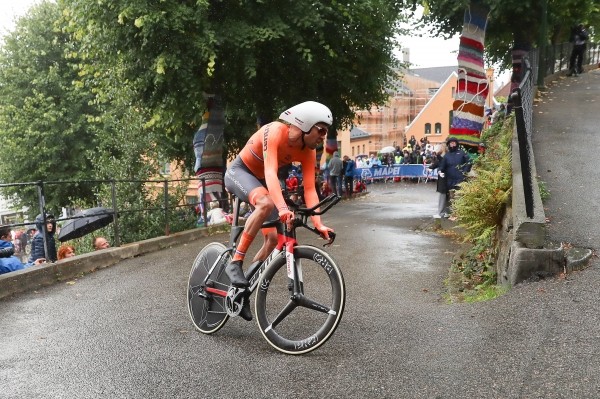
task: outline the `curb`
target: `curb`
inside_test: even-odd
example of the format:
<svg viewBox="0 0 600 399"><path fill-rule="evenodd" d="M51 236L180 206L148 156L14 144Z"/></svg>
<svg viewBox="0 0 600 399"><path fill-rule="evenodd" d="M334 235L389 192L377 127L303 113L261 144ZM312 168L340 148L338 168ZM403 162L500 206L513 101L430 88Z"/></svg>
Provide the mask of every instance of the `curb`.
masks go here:
<svg viewBox="0 0 600 399"><path fill-rule="evenodd" d="M88 253L41 266L34 266L21 270L0 275L0 299L24 292L32 291L63 281L78 277L91 272L115 265L124 259L132 258L140 255L191 242L224 230L225 225L216 225L208 227L198 228L129 244L114 248Z"/></svg>
<svg viewBox="0 0 600 399"><path fill-rule="evenodd" d="M589 266L589 261L593 254L593 250L586 248L571 248L565 252L565 271L568 273L575 271L583 270Z"/></svg>

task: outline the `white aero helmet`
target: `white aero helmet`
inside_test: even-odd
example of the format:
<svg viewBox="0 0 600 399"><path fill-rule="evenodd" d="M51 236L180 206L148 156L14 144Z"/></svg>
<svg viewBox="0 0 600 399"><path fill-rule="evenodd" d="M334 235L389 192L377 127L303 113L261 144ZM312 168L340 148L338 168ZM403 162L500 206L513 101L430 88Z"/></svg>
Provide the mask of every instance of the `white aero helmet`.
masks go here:
<svg viewBox="0 0 600 399"><path fill-rule="evenodd" d="M325 123L330 126L331 126L333 122L332 113L328 107L320 103L312 101L307 101L296 105L283 112L278 118L298 127L304 132L308 132L314 125L320 122Z"/></svg>

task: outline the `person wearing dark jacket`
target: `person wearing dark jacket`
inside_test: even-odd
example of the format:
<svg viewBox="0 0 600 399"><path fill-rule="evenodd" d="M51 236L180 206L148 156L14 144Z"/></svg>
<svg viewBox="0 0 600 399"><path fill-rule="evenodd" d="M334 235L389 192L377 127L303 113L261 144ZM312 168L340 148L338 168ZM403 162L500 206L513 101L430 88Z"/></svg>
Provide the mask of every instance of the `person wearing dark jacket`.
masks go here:
<svg viewBox="0 0 600 399"><path fill-rule="evenodd" d="M586 48L586 44L589 36L583 24L579 24L572 29L571 39L570 40L573 44L573 46L570 58L569 69L567 76L577 75L583 72L582 64Z"/></svg>
<svg viewBox="0 0 600 399"><path fill-rule="evenodd" d="M41 214L36 217L35 222L37 229L37 231L32 240L31 245L31 252L29 260L28 258L28 263L34 263L37 259L46 258L44 248L44 224L43 217ZM56 229L56 221L54 216L49 213L46 217L46 236L48 255L47 262L56 262L57 258L56 242L54 237Z"/></svg>
<svg viewBox="0 0 600 399"><path fill-rule="evenodd" d="M441 160L438 170L438 176L446 179L446 187L451 201L453 198L454 190L458 189L460 184L465 180L467 174L471 168L471 162L469 156L458 147L458 140L454 137L450 137L447 141L447 147L448 151Z"/></svg>
<svg viewBox="0 0 600 399"><path fill-rule="evenodd" d="M11 236L9 227L0 227L0 275L6 273L14 271L23 269L33 265L33 263L23 264L20 261L14 254L14 248L11 242L10 243ZM36 265L43 263L43 259L35 263Z"/></svg>
<svg viewBox="0 0 600 399"><path fill-rule="evenodd" d="M352 197L353 191L353 186L354 176L356 168L356 162L347 156L344 156L345 165L343 173L344 173L344 181L346 192L347 197Z"/></svg>
<svg viewBox="0 0 600 399"><path fill-rule="evenodd" d="M448 216L446 212L448 191L447 188L447 182L446 178L439 175L439 167L443 158L443 151L439 151L439 153L434 152L432 157L432 161L429 167L429 169L433 170L438 169L438 176L436 184L436 190L439 194L438 197L438 213L433 218L447 217Z"/></svg>

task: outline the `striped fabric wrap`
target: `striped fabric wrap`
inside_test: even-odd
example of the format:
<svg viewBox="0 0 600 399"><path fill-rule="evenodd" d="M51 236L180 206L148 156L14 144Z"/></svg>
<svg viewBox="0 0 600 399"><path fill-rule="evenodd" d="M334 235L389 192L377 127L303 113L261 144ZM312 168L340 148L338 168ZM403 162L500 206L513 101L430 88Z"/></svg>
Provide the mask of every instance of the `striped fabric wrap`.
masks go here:
<svg viewBox="0 0 600 399"><path fill-rule="evenodd" d="M322 156L324 152L324 147L323 145L319 145L316 149L316 167L319 168L321 162Z"/></svg>
<svg viewBox="0 0 600 399"><path fill-rule="evenodd" d="M454 97L452 121L449 136L457 139L460 144L467 146L477 146L480 141L480 136L484 123L484 106L489 90L489 86L484 68L483 52L488 10L474 1L464 14L463 27L460 39L458 58L458 76L457 87Z"/></svg>
<svg viewBox="0 0 600 399"><path fill-rule="evenodd" d="M336 138L331 139L331 138L327 138L325 143L326 163L328 164L333 155L334 152L338 150L337 142Z"/></svg>
<svg viewBox="0 0 600 399"><path fill-rule="evenodd" d="M454 111L453 116L460 119L467 120L478 123L483 123L485 119L485 118L468 112L462 111Z"/></svg>
<svg viewBox="0 0 600 399"><path fill-rule="evenodd" d="M484 106L479 105L461 100L454 100L453 105L454 113L459 112L468 112L475 115L483 115L484 111Z"/></svg>
<svg viewBox="0 0 600 399"><path fill-rule="evenodd" d="M219 102L212 97L208 103L208 110L203 114L202 123L198 130L194 135L193 144L196 160L194 168L195 175L201 179L205 181L203 190L202 180L198 181L198 191L200 203L207 203L211 201L219 200L223 198L223 176L224 168L222 156L223 152L224 110Z"/></svg>

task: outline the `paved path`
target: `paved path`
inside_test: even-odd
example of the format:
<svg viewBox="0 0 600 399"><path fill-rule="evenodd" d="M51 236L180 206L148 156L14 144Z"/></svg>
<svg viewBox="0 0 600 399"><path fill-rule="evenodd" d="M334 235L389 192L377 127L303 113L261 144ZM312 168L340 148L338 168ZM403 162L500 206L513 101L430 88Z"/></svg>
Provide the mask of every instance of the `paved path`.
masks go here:
<svg viewBox="0 0 600 399"><path fill-rule="evenodd" d="M596 250L600 247L600 136L600 69L574 77L563 77L549 87L548 91L534 107L534 129L532 140L538 174L545 183L551 195L546 204L546 215L549 219L549 231L551 239L557 242L564 242Z"/></svg>
<svg viewBox="0 0 600 399"><path fill-rule="evenodd" d="M448 266L456 245L443 236L426 230L436 206L435 183L375 185L372 194L355 201L340 203L324 219L340 234L331 252L344 270L348 295L345 314L336 333L322 348L307 356L293 357L275 353L263 339L255 324L233 319L214 337L194 332L187 314L185 299L186 277L195 254L208 239L131 259L76 280L0 301L0 398L20 398L268 398L594 398L600 394L600 306L598 302L599 271L595 267L569 277L519 285L499 299L483 303L447 305L441 296ZM319 241L306 236L300 240L319 245ZM212 239L226 240L223 234Z"/></svg>

